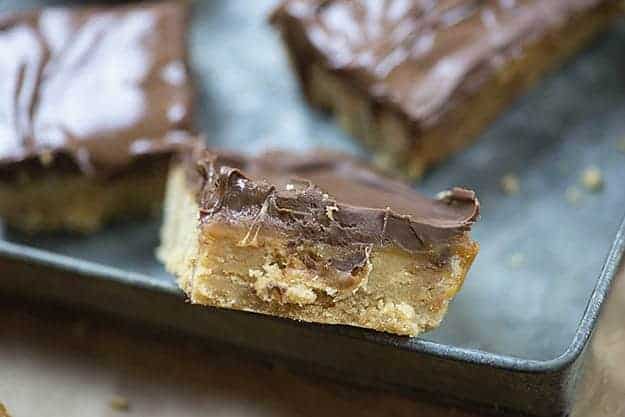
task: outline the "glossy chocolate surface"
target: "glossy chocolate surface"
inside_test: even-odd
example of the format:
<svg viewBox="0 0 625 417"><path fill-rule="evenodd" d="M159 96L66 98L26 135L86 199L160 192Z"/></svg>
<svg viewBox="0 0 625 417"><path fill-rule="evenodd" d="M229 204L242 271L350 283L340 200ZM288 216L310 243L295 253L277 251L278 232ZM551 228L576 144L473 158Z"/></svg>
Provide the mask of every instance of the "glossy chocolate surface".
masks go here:
<svg viewBox="0 0 625 417"><path fill-rule="evenodd" d="M432 245L449 242L468 231L479 215L479 203L473 191L457 188L441 193L438 199L428 199L403 183L383 176L350 156L325 152L297 155L284 152L272 152L256 157L247 157L237 154L217 154L197 149L187 164L190 182L197 188L202 222L219 221L270 228L284 233L292 239L311 240L348 247L396 245L409 252L417 252L430 249ZM342 259L347 264L354 264L356 259Z"/></svg>
<svg viewBox="0 0 625 417"><path fill-rule="evenodd" d="M113 8L52 8L0 16L0 168L8 172L17 165L48 165L57 162L61 167L70 165L88 175L105 175L122 170L132 161L143 156L171 152L178 144L188 142L191 123L192 95L185 43L188 10L183 4L157 3L152 5L128 6Z"/></svg>
<svg viewBox="0 0 625 417"><path fill-rule="evenodd" d="M478 92L481 85L508 61L522 56L524 45L538 40L552 28L565 24L573 16L610 0L374 0L287 0L273 14L273 22L285 29L284 36L299 36L298 45L305 43L312 52L306 55L321 62L322 66L343 77L348 85L364 90L376 101L393 105L419 125L427 125L433 123L462 96Z"/></svg>

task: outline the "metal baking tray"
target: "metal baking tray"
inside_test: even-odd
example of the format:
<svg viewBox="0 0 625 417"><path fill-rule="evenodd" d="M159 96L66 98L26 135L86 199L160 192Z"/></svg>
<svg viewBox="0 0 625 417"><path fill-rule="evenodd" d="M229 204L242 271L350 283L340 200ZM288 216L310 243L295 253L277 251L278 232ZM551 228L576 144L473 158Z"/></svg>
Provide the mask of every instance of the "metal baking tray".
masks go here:
<svg viewBox="0 0 625 417"><path fill-rule="evenodd" d="M473 231L482 249L472 270L441 328L417 338L399 337L356 328L308 324L266 316L189 305L153 255L158 242L159 220L116 224L92 236L28 236L0 228L0 291L32 298L59 301L74 307L86 307L231 344L303 365L310 371L363 384L406 389L416 393L436 393L435 398L498 411L507 410L540 416L565 415L573 400L573 388L581 367L583 353L625 247L625 227L619 223L625 211L625 153L618 150L625 137L625 24L620 22L580 55L536 86L493 125L473 147L434 169L416 188L431 195L454 184L475 188L481 198L483 219ZM266 15L274 3L237 0L196 2L189 42L200 91L198 120L212 145L255 152L271 147L306 148L323 146L366 155L356 142L347 137L325 116L309 109L303 102L277 35L267 26ZM601 169L605 183L600 191L591 193L579 185L580 172L591 165ZM519 177L521 188L519 195L505 195L500 188L500 178L511 172ZM0 10L32 7L46 2L0 0Z"/></svg>

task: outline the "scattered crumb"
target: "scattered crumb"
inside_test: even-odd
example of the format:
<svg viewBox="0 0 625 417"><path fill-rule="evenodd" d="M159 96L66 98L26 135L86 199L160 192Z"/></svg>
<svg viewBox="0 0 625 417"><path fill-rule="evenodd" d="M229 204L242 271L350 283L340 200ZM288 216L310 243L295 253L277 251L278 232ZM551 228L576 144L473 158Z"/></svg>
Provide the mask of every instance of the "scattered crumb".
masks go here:
<svg viewBox="0 0 625 417"><path fill-rule="evenodd" d="M130 407L130 405L128 399L122 396L116 396L111 399L110 404L110 405L113 410L120 411L128 411Z"/></svg>
<svg viewBox="0 0 625 417"><path fill-rule="evenodd" d="M44 151L39 155L39 159L43 166L48 166L53 162L54 158L54 157L51 151L47 150L45 151Z"/></svg>
<svg viewBox="0 0 625 417"><path fill-rule="evenodd" d="M565 197L568 202L573 205L578 205L582 197L582 194L578 187L574 186L571 186L566 189L565 193Z"/></svg>
<svg viewBox="0 0 625 417"><path fill-rule="evenodd" d="M597 192L602 188L604 183L602 173L597 167L591 166L585 169L582 173L581 178L581 182L584 187L588 190L592 192Z"/></svg>
<svg viewBox="0 0 625 417"><path fill-rule="evenodd" d="M525 263L525 255L522 253L518 252L511 255L508 261L509 266L513 268L518 268L522 267Z"/></svg>
<svg viewBox="0 0 625 417"><path fill-rule="evenodd" d="M0 402L0 417L10 417L10 416L5 406Z"/></svg>
<svg viewBox="0 0 625 417"><path fill-rule="evenodd" d="M334 216L333 218L333 213L339 211L339 209L336 205L332 206L328 206L330 205L326 206L326 215L331 221L335 221Z"/></svg>
<svg viewBox="0 0 625 417"><path fill-rule="evenodd" d="M624 153L625 153L625 137L624 137L617 142L616 146L618 150Z"/></svg>
<svg viewBox="0 0 625 417"><path fill-rule="evenodd" d="M517 175L511 174L506 174L501 178L500 183L502 189L505 194L510 195L514 195L520 193L520 181Z"/></svg>

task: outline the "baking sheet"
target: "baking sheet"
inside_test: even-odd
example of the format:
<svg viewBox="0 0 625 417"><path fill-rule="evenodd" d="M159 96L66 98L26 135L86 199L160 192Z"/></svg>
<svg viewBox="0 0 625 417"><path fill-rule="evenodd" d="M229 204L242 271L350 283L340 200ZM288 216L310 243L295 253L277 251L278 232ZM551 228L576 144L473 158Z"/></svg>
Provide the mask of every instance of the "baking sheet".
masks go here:
<svg viewBox="0 0 625 417"><path fill-rule="evenodd" d="M625 136L625 26L622 22L574 60L534 88L491 127L474 147L434 169L416 188L431 195L454 184L476 188L482 203L482 219L473 232L482 249L462 291L458 294L442 327L421 338L463 348L472 348L525 359L546 360L559 356L571 341L625 209L625 153L618 149ZM366 155L357 143L342 133L328 118L307 108L300 96L277 35L266 25L265 16L275 2L252 2L241 0L196 2L191 35L191 52L200 90L199 122L212 145L256 152L271 147L305 148L323 146ZM170 277L155 260L153 252L158 243L158 221L116 224L90 237L61 236L31 237L8 231L0 232L0 238L54 252L155 278L174 287ZM601 191L591 194L578 184L581 171L590 165L599 167L606 183ZM519 175L521 194L509 197L501 191L500 178L509 172ZM30 7L46 1L0 1L0 10ZM566 191L575 185L582 195L575 205L567 200Z"/></svg>

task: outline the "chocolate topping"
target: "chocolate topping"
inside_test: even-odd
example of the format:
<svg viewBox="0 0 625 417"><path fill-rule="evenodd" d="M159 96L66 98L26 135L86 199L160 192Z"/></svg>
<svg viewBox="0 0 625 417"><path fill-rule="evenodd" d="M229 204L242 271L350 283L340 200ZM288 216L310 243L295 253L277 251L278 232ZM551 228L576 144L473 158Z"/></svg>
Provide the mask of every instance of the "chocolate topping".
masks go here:
<svg viewBox="0 0 625 417"><path fill-rule="evenodd" d="M334 266L341 270L352 269L361 265L369 247L394 244L410 252L428 251L434 245L445 244L468 231L479 215L479 203L473 191L457 188L440 194L438 199L433 200L422 196L404 183L383 176L350 156L321 152L313 154L296 155L283 152L272 152L253 158L235 154L218 155L207 151L197 150L187 163L188 178L197 191L202 223L217 221L259 229L266 227L284 234L296 244L300 241L317 241L350 248L343 259L333 259Z"/></svg>
<svg viewBox="0 0 625 417"><path fill-rule="evenodd" d="M52 160L69 161L86 174L107 174L122 169L137 157L148 154L172 152L174 147L189 140L190 135L192 96L186 57L185 36L187 21L187 7L174 3L111 8L54 8L0 16L0 144L0 167L9 172L14 165L40 160L44 165Z"/></svg>
<svg viewBox="0 0 625 417"><path fill-rule="evenodd" d="M295 36L295 43L311 49L305 55L312 60L320 60L327 69L344 78L347 84L363 90L373 97L374 102L383 102L397 108L419 126L432 124L462 96L477 92L481 84L491 76L507 61L519 56L525 44L535 41L554 26L563 25L571 16L611 0L400 0L378 1L324 0L288 0L273 14L273 23L288 28L284 36Z"/></svg>

